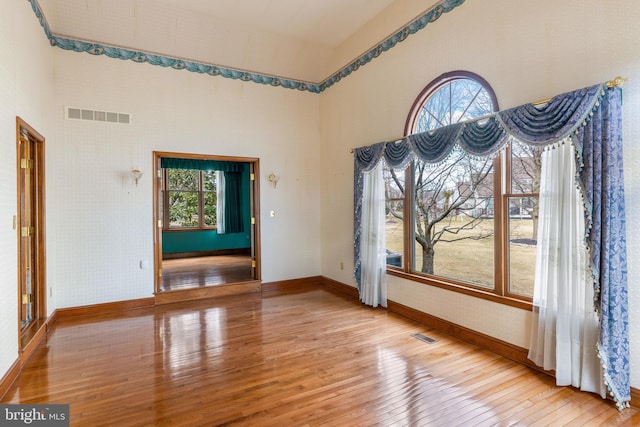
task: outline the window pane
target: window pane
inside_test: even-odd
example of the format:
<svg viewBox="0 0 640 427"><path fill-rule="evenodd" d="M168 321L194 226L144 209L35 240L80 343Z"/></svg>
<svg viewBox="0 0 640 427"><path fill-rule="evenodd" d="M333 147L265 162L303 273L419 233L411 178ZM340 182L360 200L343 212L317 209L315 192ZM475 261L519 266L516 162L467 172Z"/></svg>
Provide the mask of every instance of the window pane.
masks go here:
<svg viewBox="0 0 640 427"><path fill-rule="evenodd" d="M213 227L217 225L217 194L214 192L205 192L203 196L204 204L204 226L209 227Z"/></svg>
<svg viewBox="0 0 640 427"><path fill-rule="evenodd" d="M198 170L174 169L167 169L167 184L169 190L198 191L199 189L199 176L200 174Z"/></svg>
<svg viewBox="0 0 640 427"><path fill-rule="evenodd" d="M384 167L383 174L385 185L386 213L386 236L387 264L396 267L402 267L404 226L404 214L405 170L394 170Z"/></svg>
<svg viewBox="0 0 640 427"><path fill-rule="evenodd" d="M176 169L167 169L167 175L169 223L169 228L192 227L199 227L199 208L198 195L200 171L196 170Z"/></svg>
<svg viewBox="0 0 640 427"><path fill-rule="evenodd" d="M524 296L533 297L534 278L536 257L537 217L532 217L531 212L537 211L538 197L510 197L509 202L509 228L508 232L509 242L509 292Z"/></svg>
<svg viewBox="0 0 640 427"><path fill-rule="evenodd" d="M169 191L169 214L170 220L169 227L199 227L198 212L198 192L174 191Z"/></svg>
<svg viewBox="0 0 640 427"><path fill-rule="evenodd" d="M514 142L511 146L511 172L512 178L511 189L511 193L516 194L538 193L540 185L541 159L542 148Z"/></svg>
<svg viewBox="0 0 640 427"><path fill-rule="evenodd" d="M213 227L217 225L217 192L216 171L202 171L203 187L203 200L204 222L203 226L208 227Z"/></svg>
<svg viewBox="0 0 640 427"><path fill-rule="evenodd" d="M402 267L404 226L403 211L404 202L400 200L395 201L387 201L386 232L387 265Z"/></svg>
<svg viewBox="0 0 640 427"><path fill-rule="evenodd" d="M493 170L492 159L479 159L468 156L457 147L446 160L437 166L416 162L414 175L415 219L415 257L413 265L414 271L458 280L493 289L494 277Z"/></svg>
<svg viewBox="0 0 640 427"><path fill-rule="evenodd" d="M214 171L203 171L203 187L204 191L214 191L214 193L217 189L216 178L216 172Z"/></svg>
<svg viewBox="0 0 640 427"><path fill-rule="evenodd" d="M432 130L455 123L483 116L494 111L493 103L488 91L477 81L467 78L458 78L447 83L442 86L428 98L418 115L413 131L414 133Z"/></svg>

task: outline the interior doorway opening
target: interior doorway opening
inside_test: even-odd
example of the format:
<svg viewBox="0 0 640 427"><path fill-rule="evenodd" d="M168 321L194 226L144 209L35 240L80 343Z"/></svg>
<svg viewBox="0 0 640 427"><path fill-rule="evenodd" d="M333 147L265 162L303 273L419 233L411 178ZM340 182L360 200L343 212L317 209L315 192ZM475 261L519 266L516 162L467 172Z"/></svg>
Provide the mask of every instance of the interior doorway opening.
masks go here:
<svg viewBox="0 0 640 427"><path fill-rule="evenodd" d="M260 265L258 185L259 159L252 158L180 153L154 152L154 195L155 253L154 257L156 302L166 302L259 291L260 287Z"/></svg>

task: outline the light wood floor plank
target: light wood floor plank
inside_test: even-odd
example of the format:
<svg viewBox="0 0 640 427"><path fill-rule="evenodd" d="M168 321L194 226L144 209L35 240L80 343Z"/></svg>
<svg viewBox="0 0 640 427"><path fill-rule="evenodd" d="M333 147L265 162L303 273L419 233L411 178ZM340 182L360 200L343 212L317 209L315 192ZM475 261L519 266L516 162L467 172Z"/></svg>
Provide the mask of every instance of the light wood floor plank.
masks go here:
<svg viewBox="0 0 640 427"><path fill-rule="evenodd" d="M555 387L553 378L381 309L370 309L355 301L310 285L309 291L261 298L227 297L213 300L173 304L115 313L61 319L43 345L36 350L2 403L70 403L72 426L120 425L197 426L390 426L639 425L640 415L634 408L619 412L610 401L567 387ZM437 342L427 344L410 336L418 332L434 338Z"/></svg>

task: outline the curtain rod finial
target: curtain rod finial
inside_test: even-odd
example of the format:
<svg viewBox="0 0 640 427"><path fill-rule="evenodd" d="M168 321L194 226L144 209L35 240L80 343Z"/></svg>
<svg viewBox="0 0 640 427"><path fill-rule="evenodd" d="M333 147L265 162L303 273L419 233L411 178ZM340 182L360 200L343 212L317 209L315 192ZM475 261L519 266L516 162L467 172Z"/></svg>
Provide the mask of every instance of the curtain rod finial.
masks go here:
<svg viewBox="0 0 640 427"><path fill-rule="evenodd" d="M623 84L629 80L628 78L624 78L620 76L619 76L611 80L606 83L607 87L611 88L614 87L622 87Z"/></svg>

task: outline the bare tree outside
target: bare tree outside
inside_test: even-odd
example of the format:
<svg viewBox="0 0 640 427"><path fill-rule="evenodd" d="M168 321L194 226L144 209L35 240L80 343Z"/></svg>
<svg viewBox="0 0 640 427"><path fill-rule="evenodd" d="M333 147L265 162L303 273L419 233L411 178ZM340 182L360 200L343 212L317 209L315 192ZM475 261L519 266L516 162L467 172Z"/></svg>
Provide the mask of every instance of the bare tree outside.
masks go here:
<svg viewBox="0 0 640 427"><path fill-rule="evenodd" d="M515 141L495 159L473 157L456 148L440 163L433 165L414 160L406 170L385 169L387 262L389 266L432 275L461 284L466 283L490 289L497 289L501 294L532 297L536 253L540 180L541 176L542 148ZM420 103L412 109L409 119L412 127L409 133L419 133L470 120L481 120L495 111L493 98L489 85L465 73L451 73L432 83L418 97ZM495 227L501 227L501 241L497 243ZM502 176L497 176L493 166L499 162ZM493 211L499 196L501 211ZM494 194L494 187L500 189L500 194Z"/></svg>
<svg viewBox="0 0 640 427"><path fill-rule="evenodd" d="M542 160L542 147L539 147L521 143L513 143L511 146L511 166L512 170L511 177L511 193L518 194L538 194L540 189L540 184ZM510 216L514 214L532 219L532 231L531 240L536 240L537 236L538 214L538 197L527 197L518 199L518 205L514 206L510 205Z"/></svg>
<svg viewBox="0 0 640 427"><path fill-rule="evenodd" d="M538 222L539 198L542 158L542 148L529 145L515 141L510 145L511 185L508 189L508 239L509 292L529 297L533 297Z"/></svg>
<svg viewBox="0 0 640 427"><path fill-rule="evenodd" d="M412 165L412 188L414 200L413 206L415 241L420 250L416 255L415 269L428 274L440 274L436 269L436 246L467 240L476 241L493 238L492 218L493 214L493 159L477 159L456 148L445 161L435 166L416 160ZM493 111L493 104L489 95L482 85L471 79L455 79L440 87L426 101L417 118L413 133L428 131L455 123L483 116ZM404 221L402 205L395 201L404 196L405 188L404 173L400 177L397 171L386 169L385 174L388 218ZM475 282L485 282L491 279L471 280Z"/></svg>
<svg viewBox="0 0 640 427"><path fill-rule="evenodd" d="M493 228L486 228L484 220L493 216L492 203L488 202L493 199L492 180L492 159L475 160L458 149L444 163L437 168L422 162L416 162L414 191L415 195L415 238L422 250L422 263L419 271L429 274L434 274L435 245L439 243L451 243L462 240L479 240L493 236Z"/></svg>

